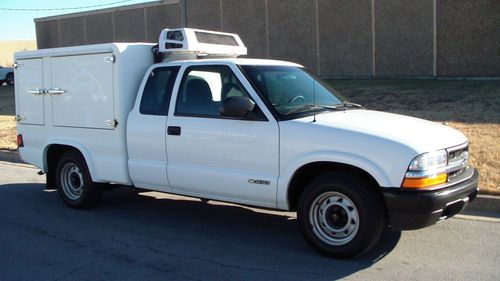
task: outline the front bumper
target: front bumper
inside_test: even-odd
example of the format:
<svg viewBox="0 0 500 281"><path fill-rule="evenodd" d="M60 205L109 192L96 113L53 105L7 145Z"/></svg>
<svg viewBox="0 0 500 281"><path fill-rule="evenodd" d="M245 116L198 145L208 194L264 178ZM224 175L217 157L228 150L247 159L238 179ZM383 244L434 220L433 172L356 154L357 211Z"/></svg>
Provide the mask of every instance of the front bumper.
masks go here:
<svg viewBox="0 0 500 281"><path fill-rule="evenodd" d="M431 191L407 190L396 188L385 188L383 191L390 225L392 230L409 230L423 228L451 217L462 211L466 206L476 198L478 191L479 172L475 169L472 177L467 180L451 186L442 189Z"/></svg>

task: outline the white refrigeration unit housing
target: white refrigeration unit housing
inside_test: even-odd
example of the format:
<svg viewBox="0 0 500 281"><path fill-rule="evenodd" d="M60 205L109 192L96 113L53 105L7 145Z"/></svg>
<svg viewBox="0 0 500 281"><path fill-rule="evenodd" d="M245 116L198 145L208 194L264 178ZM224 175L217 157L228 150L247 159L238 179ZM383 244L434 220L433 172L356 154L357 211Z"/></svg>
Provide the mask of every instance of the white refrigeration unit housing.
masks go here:
<svg viewBox="0 0 500 281"><path fill-rule="evenodd" d="M243 55L247 55L247 49L240 38L238 34L197 29L185 28L179 28L177 29L163 29L159 37L159 52L164 55L164 61L168 61L188 59L211 58L235 58Z"/></svg>

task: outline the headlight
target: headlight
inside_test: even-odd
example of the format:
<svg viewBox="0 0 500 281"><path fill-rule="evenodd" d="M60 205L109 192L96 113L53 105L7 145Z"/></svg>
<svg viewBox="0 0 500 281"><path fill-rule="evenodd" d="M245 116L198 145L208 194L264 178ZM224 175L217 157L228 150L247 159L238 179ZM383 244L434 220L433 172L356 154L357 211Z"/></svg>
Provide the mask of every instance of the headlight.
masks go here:
<svg viewBox="0 0 500 281"><path fill-rule="evenodd" d="M446 166L448 157L446 150L440 150L435 152L425 153L416 157L411 161L407 172L402 184L402 187L416 189L423 188L427 188L447 182L448 176L446 172L442 168Z"/></svg>
<svg viewBox="0 0 500 281"><path fill-rule="evenodd" d="M447 154L445 150L440 150L435 152L427 153L422 154L416 157L412 160L408 169L410 171L427 171L446 166L447 162Z"/></svg>

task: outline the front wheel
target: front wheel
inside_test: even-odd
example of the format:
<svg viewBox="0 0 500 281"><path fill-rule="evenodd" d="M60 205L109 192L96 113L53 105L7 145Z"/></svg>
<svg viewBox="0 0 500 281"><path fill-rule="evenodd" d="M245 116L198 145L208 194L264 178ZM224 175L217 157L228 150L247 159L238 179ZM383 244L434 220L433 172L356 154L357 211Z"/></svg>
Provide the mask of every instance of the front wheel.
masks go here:
<svg viewBox="0 0 500 281"><path fill-rule="evenodd" d="M361 255L375 245L379 238L385 225L382 202L375 189L363 181L344 173L329 173L320 176L311 181L306 188L299 201L297 214L299 226L306 241L313 249L324 255L337 258L348 258Z"/></svg>
<svg viewBox="0 0 500 281"><path fill-rule="evenodd" d="M102 194L102 189L96 184L92 180L85 161L81 154L75 151L68 151L60 159L57 165L55 173L55 180L59 195L68 206L80 209L86 209L92 207L97 204Z"/></svg>

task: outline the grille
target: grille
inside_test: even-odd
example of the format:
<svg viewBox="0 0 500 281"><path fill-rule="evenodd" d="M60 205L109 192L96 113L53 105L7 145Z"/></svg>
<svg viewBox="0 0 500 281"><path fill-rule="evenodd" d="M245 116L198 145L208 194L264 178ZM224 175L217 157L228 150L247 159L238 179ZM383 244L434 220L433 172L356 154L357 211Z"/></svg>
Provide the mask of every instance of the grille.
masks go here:
<svg viewBox="0 0 500 281"><path fill-rule="evenodd" d="M467 162L469 154L468 151L468 146L466 143L465 145L451 148L447 149L448 159L448 164L451 164L459 162Z"/></svg>
<svg viewBox="0 0 500 281"><path fill-rule="evenodd" d="M469 148L467 143L462 145L454 147L447 149L448 161L448 167L451 167L448 171L448 182L454 182L461 181L469 175L471 170L468 167L468 163L467 163L469 155L468 148Z"/></svg>
<svg viewBox="0 0 500 281"><path fill-rule="evenodd" d="M467 171L467 167L465 167L458 170L454 171L448 173L448 180L451 181L458 177L462 175Z"/></svg>

